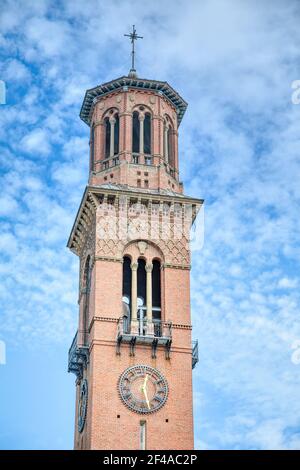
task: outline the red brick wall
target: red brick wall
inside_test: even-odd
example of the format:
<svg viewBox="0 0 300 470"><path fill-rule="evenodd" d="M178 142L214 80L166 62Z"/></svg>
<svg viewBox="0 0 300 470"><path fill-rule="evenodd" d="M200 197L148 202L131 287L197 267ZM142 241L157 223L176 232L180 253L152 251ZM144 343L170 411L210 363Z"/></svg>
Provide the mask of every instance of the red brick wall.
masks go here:
<svg viewBox="0 0 300 470"><path fill-rule="evenodd" d="M95 449L139 449L139 427L141 419L147 421L147 449L193 449L192 385L191 366L191 356L190 351L182 352L173 352L170 360L165 360L164 350L159 350L156 359L151 359L151 349L137 346L135 357L130 357L128 346L123 344L121 348L121 355L117 356L115 352L115 344L103 344L95 344L92 350L89 377L89 411L86 426L88 438L88 448ZM131 411L124 405L119 396L117 386L120 374L127 368L136 364L146 364L156 368L166 377L169 387L169 395L166 404L158 411L149 415L142 415Z"/></svg>

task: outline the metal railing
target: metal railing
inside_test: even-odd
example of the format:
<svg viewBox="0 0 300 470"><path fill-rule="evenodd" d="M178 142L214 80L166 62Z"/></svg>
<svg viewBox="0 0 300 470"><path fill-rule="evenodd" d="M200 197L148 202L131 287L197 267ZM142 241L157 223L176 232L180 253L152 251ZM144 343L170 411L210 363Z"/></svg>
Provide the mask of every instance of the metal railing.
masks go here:
<svg viewBox="0 0 300 470"><path fill-rule="evenodd" d="M192 341L192 368L194 368L198 362L199 361L198 348L198 340L194 340L196 341Z"/></svg>
<svg viewBox="0 0 300 470"><path fill-rule="evenodd" d="M148 154L132 153L132 163L137 164L152 165L153 159L153 157L152 156Z"/></svg>
<svg viewBox="0 0 300 470"><path fill-rule="evenodd" d="M164 322L154 318L152 322L153 326L153 333L155 338L165 337L170 339L172 335L172 322ZM131 335L131 325L130 321L128 317L121 317L118 321L117 336L127 335ZM138 319L138 332L134 335L142 337L149 335L149 330L148 332L149 324L146 319Z"/></svg>
<svg viewBox="0 0 300 470"><path fill-rule="evenodd" d="M79 379L82 378L83 368L86 367L89 357L89 350L88 346L78 346L78 330L74 337L69 350L68 357L68 372L74 373Z"/></svg>
<svg viewBox="0 0 300 470"><path fill-rule="evenodd" d="M139 164L139 154L132 154L132 162L135 164Z"/></svg>
<svg viewBox="0 0 300 470"><path fill-rule="evenodd" d="M120 164L120 159L119 154L115 154L114 156L105 158L104 160L98 160L95 164L100 163L101 165L101 170L105 170L116 166Z"/></svg>

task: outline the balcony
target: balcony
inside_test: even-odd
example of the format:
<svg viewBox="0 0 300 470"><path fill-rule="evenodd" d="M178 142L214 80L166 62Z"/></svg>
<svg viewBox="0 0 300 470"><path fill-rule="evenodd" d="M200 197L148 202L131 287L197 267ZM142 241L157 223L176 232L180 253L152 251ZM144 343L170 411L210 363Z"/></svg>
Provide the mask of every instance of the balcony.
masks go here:
<svg viewBox="0 0 300 470"><path fill-rule="evenodd" d="M113 166L115 166L119 165L120 162L119 157L120 156L117 156L113 158L112 161Z"/></svg>
<svg viewBox="0 0 300 470"><path fill-rule="evenodd" d="M153 158L151 155L147 154L132 153L132 163L135 164L143 164L149 166L151 166L153 163Z"/></svg>
<svg viewBox="0 0 300 470"><path fill-rule="evenodd" d="M139 164L139 154L132 154L132 163L137 164Z"/></svg>
<svg viewBox="0 0 300 470"><path fill-rule="evenodd" d="M78 333L77 331L70 347L68 357L68 372L74 373L79 381L83 376L83 369L86 368L89 358L89 350L88 346L78 346Z"/></svg>
<svg viewBox="0 0 300 470"><path fill-rule="evenodd" d="M152 348L152 358L156 358L156 351L158 346L161 345L165 347L166 358L169 359L170 355L170 349L172 341L172 322L163 322L160 320L153 319L153 321L150 325L145 319L138 319L135 329L126 317L122 317L118 320L117 333L117 354L120 354L121 343L128 343L130 347L130 355L134 356L135 352L135 344L149 344Z"/></svg>
<svg viewBox="0 0 300 470"><path fill-rule="evenodd" d="M101 170L99 171L105 170L118 166L120 163L120 158L118 154L113 155L115 156L105 158L104 160L99 160L95 163L100 163L101 165Z"/></svg>
<svg viewBox="0 0 300 470"><path fill-rule="evenodd" d="M198 340L194 340L196 341L192 341L192 369L194 369L199 360L198 351Z"/></svg>

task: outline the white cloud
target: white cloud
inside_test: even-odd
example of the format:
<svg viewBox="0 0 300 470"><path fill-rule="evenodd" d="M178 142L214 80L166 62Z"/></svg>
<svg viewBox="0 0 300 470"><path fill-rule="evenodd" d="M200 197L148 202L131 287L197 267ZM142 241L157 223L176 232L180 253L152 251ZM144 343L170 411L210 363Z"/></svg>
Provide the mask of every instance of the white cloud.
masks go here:
<svg viewBox="0 0 300 470"><path fill-rule="evenodd" d="M50 150L49 136L45 130L37 128L33 130L24 136L20 143L20 149L26 152L36 154L37 158L40 154L44 155L49 154Z"/></svg>
<svg viewBox="0 0 300 470"><path fill-rule="evenodd" d="M297 287L299 283L298 279L292 279L284 277L279 280L278 285L279 288L292 289Z"/></svg>
<svg viewBox="0 0 300 470"><path fill-rule="evenodd" d="M0 215L4 216L7 215L13 216L18 207L17 201L12 197L9 195L4 195L0 197Z"/></svg>
<svg viewBox="0 0 300 470"><path fill-rule="evenodd" d="M31 76L30 72L26 66L20 61L15 59L11 59L6 62L2 65L2 71L3 77L9 86L10 81L23 81L21 82L27 81L30 77Z"/></svg>

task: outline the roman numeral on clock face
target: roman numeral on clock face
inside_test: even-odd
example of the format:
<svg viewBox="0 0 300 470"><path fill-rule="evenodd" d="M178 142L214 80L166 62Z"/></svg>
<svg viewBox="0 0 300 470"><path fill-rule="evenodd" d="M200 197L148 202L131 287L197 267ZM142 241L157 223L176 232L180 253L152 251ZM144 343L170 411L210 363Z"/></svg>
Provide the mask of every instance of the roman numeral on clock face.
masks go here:
<svg viewBox="0 0 300 470"><path fill-rule="evenodd" d="M157 400L158 402L162 402L164 398L157 394L153 397L153 400Z"/></svg>

